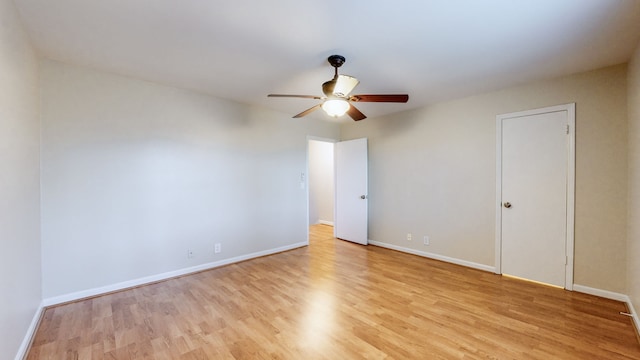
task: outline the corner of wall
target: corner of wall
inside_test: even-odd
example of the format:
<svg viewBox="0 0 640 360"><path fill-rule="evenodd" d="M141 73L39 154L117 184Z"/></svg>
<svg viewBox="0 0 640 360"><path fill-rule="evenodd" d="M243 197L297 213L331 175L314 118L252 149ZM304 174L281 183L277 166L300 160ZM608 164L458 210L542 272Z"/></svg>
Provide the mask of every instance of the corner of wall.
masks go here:
<svg viewBox="0 0 640 360"><path fill-rule="evenodd" d="M22 358L30 342L41 313L42 289L40 219L40 120L39 99L40 77L37 50L33 47L14 2L9 0L1 0L0 5L0 53L2 57L0 64L0 126L3 130L0 134L3 154L0 158L0 166L3 170L3 180L0 185L0 213L4 217L0 229L0 281L2 294L0 301L0 353L4 359L16 354L17 358Z"/></svg>
<svg viewBox="0 0 640 360"><path fill-rule="evenodd" d="M628 117L628 179L627 244L628 263L627 268L627 285L629 296L628 306L639 334L640 334L640 322L636 309L640 309L640 223L636 222L640 215L640 42L628 64L628 77L627 81L628 91L627 95Z"/></svg>

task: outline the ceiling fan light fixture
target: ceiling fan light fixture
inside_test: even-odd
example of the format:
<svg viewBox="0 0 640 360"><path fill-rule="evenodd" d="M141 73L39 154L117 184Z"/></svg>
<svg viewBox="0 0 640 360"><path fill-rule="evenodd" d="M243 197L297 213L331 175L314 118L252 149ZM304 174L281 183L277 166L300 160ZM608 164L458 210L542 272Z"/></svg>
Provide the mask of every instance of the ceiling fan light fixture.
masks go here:
<svg viewBox="0 0 640 360"><path fill-rule="evenodd" d="M354 77L348 75L338 74L338 68L344 64L345 58L340 55L330 55L327 60L334 69L334 77L330 80L323 83L322 86L324 97L308 95L269 94L268 97L283 97L315 99L324 101L300 113L293 116L293 118L298 118L303 117L321 108L330 116L335 118L340 117L346 114L355 121L365 120L366 116L351 102L380 102L406 103L409 97L408 94L370 94L350 95L354 88L358 85L359 81Z"/></svg>
<svg viewBox="0 0 640 360"><path fill-rule="evenodd" d="M347 100L339 99L330 99L325 101L322 105L322 109L330 116L334 117L338 117L343 116L349 109L350 105Z"/></svg>

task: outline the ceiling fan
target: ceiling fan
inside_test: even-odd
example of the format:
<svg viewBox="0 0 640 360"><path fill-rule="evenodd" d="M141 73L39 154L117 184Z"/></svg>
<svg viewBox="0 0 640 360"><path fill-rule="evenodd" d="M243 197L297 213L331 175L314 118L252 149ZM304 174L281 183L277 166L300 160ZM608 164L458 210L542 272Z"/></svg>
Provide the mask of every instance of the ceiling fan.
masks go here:
<svg viewBox="0 0 640 360"><path fill-rule="evenodd" d="M321 100L322 102L292 117L299 118L305 116L321 107L329 116L338 117L347 114L354 120L362 120L367 117L353 105L352 102L384 102L407 103L409 96L406 94L380 94L358 95L350 95L351 91L358 85L359 81L354 77L346 75L338 74L338 68L342 66L345 61L345 57L338 55L332 55L328 57L328 61L335 70L334 78L322 84L324 96L304 95L270 94L267 97L282 97L305 98Z"/></svg>

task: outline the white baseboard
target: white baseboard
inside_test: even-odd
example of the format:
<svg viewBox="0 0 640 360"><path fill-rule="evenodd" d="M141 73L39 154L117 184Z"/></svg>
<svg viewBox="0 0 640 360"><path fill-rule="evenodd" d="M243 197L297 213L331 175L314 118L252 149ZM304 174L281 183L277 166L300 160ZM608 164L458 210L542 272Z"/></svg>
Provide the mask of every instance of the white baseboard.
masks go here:
<svg viewBox="0 0 640 360"><path fill-rule="evenodd" d="M424 257L441 261L472 268L489 272L495 272L495 267L454 258L432 253L417 250L399 246L387 243L370 240L367 240L369 244L394 250Z"/></svg>
<svg viewBox="0 0 640 360"><path fill-rule="evenodd" d="M36 311L28 329L15 357L15 360L22 360L26 357L36 331L38 327L44 311L44 306L42 301Z"/></svg>
<svg viewBox="0 0 640 360"><path fill-rule="evenodd" d="M638 336L640 340L640 318L636 310L635 309L633 304L630 298L629 297L626 303L630 313L638 335Z"/></svg>
<svg viewBox="0 0 640 360"><path fill-rule="evenodd" d="M249 254L204 264L182 269L159 274L136 279L118 283L96 288L84 290L68 294L48 298L43 300L43 307L51 306L105 294L147 284L214 268L256 258L302 247L307 246L307 242L301 242L290 245Z"/></svg>
<svg viewBox="0 0 640 360"><path fill-rule="evenodd" d="M321 224L332 226L334 226L334 222L333 221L319 220L318 223Z"/></svg>
<svg viewBox="0 0 640 360"><path fill-rule="evenodd" d="M633 322L637 331L640 335L640 319L630 298L628 295L613 292L605 290L598 289L576 284L573 285L573 290L579 292L597 296L614 300L626 303Z"/></svg>
<svg viewBox="0 0 640 360"><path fill-rule="evenodd" d="M622 302L625 302L630 299L627 295L619 293L609 291L585 286L577 284L573 284L573 290L579 292L583 293L597 296Z"/></svg>

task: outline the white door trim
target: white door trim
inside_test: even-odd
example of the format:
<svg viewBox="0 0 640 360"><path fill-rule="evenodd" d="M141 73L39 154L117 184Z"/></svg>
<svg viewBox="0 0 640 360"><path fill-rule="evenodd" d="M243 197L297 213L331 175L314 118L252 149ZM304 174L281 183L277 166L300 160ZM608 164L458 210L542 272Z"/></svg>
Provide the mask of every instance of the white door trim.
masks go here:
<svg viewBox="0 0 640 360"><path fill-rule="evenodd" d="M567 111L568 123L569 127L568 131L567 152L568 159L567 166L567 197L566 202L567 206L566 233L566 247L567 261L565 274L565 288L573 291L574 260L574 234L575 212L575 103L561 105L505 114L496 116L496 226L495 231L496 235L495 242L495 274L502 274L501 264L502 246L502 200L501 196L502 184L502 120L509 118L520 117L562 111Z"/></svg>

